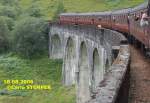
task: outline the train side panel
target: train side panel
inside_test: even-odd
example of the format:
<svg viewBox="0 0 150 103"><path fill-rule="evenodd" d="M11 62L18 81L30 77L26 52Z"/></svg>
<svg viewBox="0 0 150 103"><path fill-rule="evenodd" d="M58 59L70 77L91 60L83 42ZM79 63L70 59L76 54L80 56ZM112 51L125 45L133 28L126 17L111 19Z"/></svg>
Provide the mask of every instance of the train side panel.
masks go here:
<svg viewBox="0 0 150 103"><path fill-rule="evenodd" d="M130 26L130 34L133 36L143 44L144 44L146 48L149 48L150 46L149 47L150 43L150 33L148 27L147 30L140 26L140 22L142 15L142 13L147 13L148 11L147 12L147 7L146 6L148 5L144 5L140 7L133 8L130 14L130 20L129 18Z"/></svg>
<svg viewBox="0 0 150 103"><path fill-rule="evenodd" d="M111 16L112 23L112 27L113 29L118 31L123 32L129 33L129 28L130 30L129 25L129 18L128 18L130 11L130 9L123 9L125 10L121 10L113 12L112 13L112 18Z"/></svg>

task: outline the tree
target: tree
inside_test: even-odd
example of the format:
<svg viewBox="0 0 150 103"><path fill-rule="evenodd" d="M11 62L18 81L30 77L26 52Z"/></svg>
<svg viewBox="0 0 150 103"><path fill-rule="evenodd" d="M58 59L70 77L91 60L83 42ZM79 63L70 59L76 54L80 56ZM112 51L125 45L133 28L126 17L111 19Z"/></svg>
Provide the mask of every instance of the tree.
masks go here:
<svg viewBox="0 0 150 103"><path fill-rule="evenodd" d="M5 16L15 19L18 14L16 8L8 6L0 6L0 16Z"/></svg>
<svg viewBox="0 0 150 103"><path fill-rule="evenodd" d="M63 0L59 0L58 3L56 11L54 13L53 19L55 22L58 18L60 13L66 12L65 11L63 3Z"/></svg>
<svg viewBox="0 0 150 103"><path fill-rule="evenodd" d="M45 25L45 22L41 19L30 17L23 19L17 23L13 32L14 36L14 44L16 53L17 53L27 58L33 58L33 57L41 54L45 52L46 49L47 51L47 47L48 41L47 43L46 35L43 31L43 25Z"/></svg>
<svg viewBox="0 0 150 103"><path fill-rule="evenodd" d="M7 51L9 47L9 43L8 38L9 30L6 22L4 17L0 17L0 53Z"/></svg>
<svg viewBox="0 0 150 103"><path fill-rule="evenodd" d="M14 23L14 20L13 19L6 16L0 16L0 18L4 18L3 19L7 25L7 26L10 32L11 31L13 30Z"/></svg>
<svg viewBox="0 0 150 103"><path fill-rule="evenodd" d="M29 16L37 17L41 17L42 15L40 7L37 3L33 3L30 8L29 8L27 12L28 12Z"/></svg>

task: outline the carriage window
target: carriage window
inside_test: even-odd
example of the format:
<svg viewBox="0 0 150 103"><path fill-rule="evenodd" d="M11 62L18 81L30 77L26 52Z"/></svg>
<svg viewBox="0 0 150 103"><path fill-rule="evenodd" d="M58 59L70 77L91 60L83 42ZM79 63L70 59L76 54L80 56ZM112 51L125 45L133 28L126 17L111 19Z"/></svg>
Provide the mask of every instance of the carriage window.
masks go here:
<svg viewBox="0 0 150 103"><path fill-rule="evenodd" d="M100 18L97 20L101 21L103 19Z"/></svg>

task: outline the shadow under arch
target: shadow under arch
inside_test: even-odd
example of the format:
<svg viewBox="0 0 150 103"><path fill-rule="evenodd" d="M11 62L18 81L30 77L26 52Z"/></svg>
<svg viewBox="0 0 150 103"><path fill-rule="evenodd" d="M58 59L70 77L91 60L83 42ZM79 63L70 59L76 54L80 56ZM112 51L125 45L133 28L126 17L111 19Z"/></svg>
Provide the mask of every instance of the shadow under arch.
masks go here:
<svg viewBox="0 0 150 103"><path fill-rule="evenodd" d="M61 40L58 34L56 34L52 36L51 39L51 58L54 59L58 59L62 58L62 53Z"/></svg>
<svg viewBox="0 0 150 103"><path fill-rule="evenodd" d="M88 63L89 65L88 54L87 47L85 43L86 42L82 42L80 46L79 63L79 70L77 83L78 85L78 92L77 103L84 103L89 100L90 96L90 69Z"/></svg>
<svg viewBox="0 0 150 103"><path fill-rule="evenodd" d="M103 70L101 62L99 53L98 52L97 48L95 48L93 52L93 62L92 75L92 91L95 91L96 87L97 85L98 87L98 85L103 78Z"/></svg>
<svg viewBox="0 0 150 103"><path fill-rule="evenodd" d="M75 43L71 37L70 37L67 39L67 43L65 49L65 53L63 65L63 75L62 73L63 77L63 83L67 86L71 86L69 85L75 84L75 75L76 61L76 54Z"/></svg>
<svg viewBox="0 0 150 103"><path fill-rule="evenodd" d="M105 64L105 72L107 73L109 71L109 67L110 67L108 58L107 57Z"/></svg>

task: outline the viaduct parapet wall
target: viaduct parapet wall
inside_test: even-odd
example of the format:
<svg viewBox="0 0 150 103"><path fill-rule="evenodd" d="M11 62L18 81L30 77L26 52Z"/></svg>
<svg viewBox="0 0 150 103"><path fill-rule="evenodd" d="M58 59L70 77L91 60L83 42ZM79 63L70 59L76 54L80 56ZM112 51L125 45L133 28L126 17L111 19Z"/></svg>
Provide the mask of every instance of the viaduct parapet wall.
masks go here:
<svg viewBox="0 0 150 103"><path fill-rule="evenodd" d="M49 55L51 59L63 59L62 76L62 83L67 86L70 86L74 84L76 85L77 95L77 103L84 103L88 101L90 102L88 103L102 103L100 102L99 102L99 98L103 99L108 97L102 96L104 95L108 95L109 94L109 90L115 91L111 93L116 93L114 98L113 96L115 95L110 94L114 99L118 93L118 89L122 83L123 78L125 78L125 75L127 70L126 66L128 63L129 54L128 49L129 49L127 45L120 45L121 41L125 41L126 40L123 35L117 32L102 28L102 29L97 28L97 27L86 25L62 25L55 23L51 23L50 25L49 40L50 40L49 45ZM101 102L104 103L114 103L109 99L111 101L107 102ZM125 60L124 62L124 58L128 58ZM118 51L120 51L118 56ZM120 64L117 64L117 60L118 62ZM113 83L117 83L118 84L113 84ZM103 92L106 92L106 93L103 94ZM102 89L103 91L102 93L101 91ZM127 53L127 55L124 54Z"/></svg>
<svg viewBox="0 0 150 103"><path fill-rule="evenodd" d="M93 98L89 101L85 103L128 103L129 80L129 73L130 55L129 46L127 45L121 45L118 56L110 68L111 68L109 72L104 75L104 79L99 83L99 86L97 86L95 94L93 94Z"/></svg>

